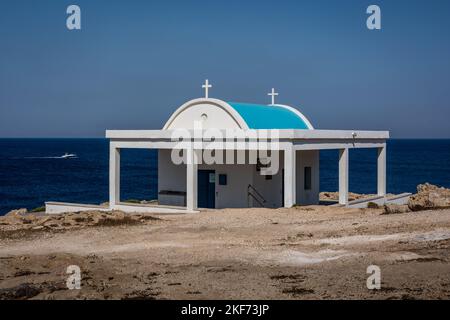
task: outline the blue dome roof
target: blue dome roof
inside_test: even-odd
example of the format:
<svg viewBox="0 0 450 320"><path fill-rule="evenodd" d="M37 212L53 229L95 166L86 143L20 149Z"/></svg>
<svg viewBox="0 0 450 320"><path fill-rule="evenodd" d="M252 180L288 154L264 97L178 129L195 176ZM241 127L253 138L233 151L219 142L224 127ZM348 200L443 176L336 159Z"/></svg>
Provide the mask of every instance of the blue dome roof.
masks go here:
<svg viewBox="0 0 450 320"><path fill-rule="evenodd" d="M312 126L298 114L289 108L284 106L276 105L264 105L233 102L227 102L231 106L237 111L247 124L250 129L312 129Z"/></svg>

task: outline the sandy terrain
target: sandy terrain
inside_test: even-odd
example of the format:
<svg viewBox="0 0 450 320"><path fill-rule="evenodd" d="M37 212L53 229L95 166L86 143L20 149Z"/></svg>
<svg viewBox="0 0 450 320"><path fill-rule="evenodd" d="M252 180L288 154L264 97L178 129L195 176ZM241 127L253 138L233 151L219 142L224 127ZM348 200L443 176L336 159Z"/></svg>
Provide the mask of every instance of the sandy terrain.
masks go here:
<svg viewBox="0 0 450 320"><path fill-rule="evenodd" d="M38 228L35 222L27 222L25 228L13 228L5 222L0 228L0 299L143 299L406 299L450 299L450 209L390 215L383 215L381 209L350 209L313 206L288 209L232 209L203 212L199 214L159 216L160 220L139 218L130 223L99 223L86 226L80 218L80 224L62 223L58 225L45 222L50 227ZM66 286L66 268L70 265L77 265L82 269L81 290L68 290ZM381 268L382 290L370 290L366 288L367 267L374 264Z"/></svg>

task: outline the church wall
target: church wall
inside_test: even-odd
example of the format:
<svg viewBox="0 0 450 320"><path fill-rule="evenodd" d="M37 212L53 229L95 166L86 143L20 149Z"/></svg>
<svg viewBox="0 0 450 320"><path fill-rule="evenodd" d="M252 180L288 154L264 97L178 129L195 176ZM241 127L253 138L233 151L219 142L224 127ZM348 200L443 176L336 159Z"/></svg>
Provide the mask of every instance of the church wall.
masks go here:
<svg viewBox="0 0 450 320"><path fill-rule="evenodd" d="M246 164L238 165L214 164L215 165L199 164L198 167L199 170L215 170L216 208L243 208L248 207L247 186L252 183L252 173L255 169L255 165ZM160 190L177 191L186 192L186 165L175 165L171 159L171 150L158 150L158 200L160 205L173 205L182 206L181 197L160 195ZM227 185L219 185L219 174L227 174Z"/></svg>
<svg viewBox="0 0 450 320"><path fill-rule="evenodd" d="M203 165L199 165L199 169L211 170L215 170L216 177L215 181L216 199L215 198L216 208L244 208L248 207L247 188L248 184L251 184L252 180L252 173L255 165L246 164L236 165L217 164L213 165ZM219 174L227 174L227 185L219 185Z"/></svg>
<svg viewBox="0 0 450 320"><path fill-rule="evenodd" d="M183 197L179 196L174 196L160 195L160 191L164 190L186 192L186 165L184 164L176 165L172 162L171 157L171 150L163 149L158 151L158 200L159 204L164 205L170 205L185 206Z"/></svg>
<svg viewBox="0 0 450 320"><path fill-rule="evenodd" d="M296 203L302 205L310 205L319 203L319 190L320 185L319 174L319 150L314 150L310 151L296 151ZM311 190L305 190L305 167L311 167Z"/></svg>
<svg viewBox="0 0 450 320"><path fill-rule="evenodd" d="M276 174L272 175L271 179L266 177L265 175L261 175L261 172L256 170L256 165L253 169L253 185L258 192L263 196L266 201L265 205L266 207L275 208L282 207L283 203L282 194L282 186L283 176L282 178L284 163L284 159L283 152L278 152L279 160L279 168ZM253 204L254 207L261 207L256 201Z"/></svg>
<svg viewBox="0 0 450 320"><path fill-rule="evenodd" d="M258 207L261 206L251 198L248 199L247 188L250 183L263 196L266 201L265 206L273 208L282 207L283 203L282 184L283 180L282 173L284 162L283 152L280 152L279 157L279 171L269 179L262 175L256 169L256 164L250 164L233 165L219 164L210 165L204 164L199 164L197 169L211 170L215 170L216 208L244 208L249 206ZM319 200L319 151L297 151L296 158L296 203L304 205L317 204ZM172 163L171 156L171 150L159 150L158 155L158 192L164 190L186 192L186 165L176 165ZM165 205L184 205L182 197L158 195L159 203ZM304 179L305 167L311 167L311 190L305 190L305 184ZM219 174L227 174L227 185L220 185L219 180Z"/></svg>

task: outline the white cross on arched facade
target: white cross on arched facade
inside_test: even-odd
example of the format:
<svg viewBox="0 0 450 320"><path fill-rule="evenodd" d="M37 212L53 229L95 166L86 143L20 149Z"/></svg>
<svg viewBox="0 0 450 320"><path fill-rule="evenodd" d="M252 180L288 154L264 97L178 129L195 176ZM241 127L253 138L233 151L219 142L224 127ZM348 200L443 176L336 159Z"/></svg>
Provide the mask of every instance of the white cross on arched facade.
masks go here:
<svg viewBox="0 0 450 320"><path fill-rule="evenodd" d="M269 96L271 96L271 105L274 105L275 103L275 96L278 96L279 94L275 92L275 90L273 87L271 93L268 93Z"/></svg>
<svg viewBox="0 0 450 320"><path fill-rule="evenodd" d="M210 85L208 79L206 79L205 82L204 86L203 84L202 87L203 88L205 89L205 98L208 98L209 96L209 88L213 88L212 87L211 83Z"/></svg>

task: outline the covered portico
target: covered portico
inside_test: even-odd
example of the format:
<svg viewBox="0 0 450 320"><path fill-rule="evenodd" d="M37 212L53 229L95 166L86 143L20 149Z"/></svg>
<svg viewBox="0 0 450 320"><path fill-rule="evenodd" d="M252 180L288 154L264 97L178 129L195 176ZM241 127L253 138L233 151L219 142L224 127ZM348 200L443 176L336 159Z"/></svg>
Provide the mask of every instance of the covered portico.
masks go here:
<svg viewBox="0 0 450 320"><path fill-rule="evenodd" d="M110 140L109 181L109 205L95 210L121 210L127 212L177 213L196 212L199 208L241 208L246 207L289 208L295 205L319 204L319 150L339 150L339 205L348 206L349 202L349 150L360 148L374 148L378 149L377 164L377 198L373 200L379 204L386 203L386 141L389 137L389 131L331 130L317 130L299 109L289 106L275 103L276 92L273 88L269 94L272 103L268 105L237 102L229 102L208 97L210 85L207 80L204 85L205 97L187 101L174 111L161 130L106 130L106 138ZM158 195L157 204L132 204L120 201L120 157L122 149L158 149ZM58 203L46 203L46 211L50 213L70 212L74 210L89 210L94 206ZM205 153L216 154L219 152L226 161L210 162L204 160ZM174 151L182 153L183 162L177 163L173 158ZM274 160L277 165L273 172L267 173L266 166L269 161L272 167ZM362 206L368 203L358 203Z"/></svg>
<svg viewBox="0 0 450 320"><path fill-rule="evenodd" d="M339 204L348 205L349 179L349 150L359 148L377 148L378 152L377 163L377 195L383 198L386 194L386 141L389 137L389 133L385 131L356 131L334 130L295 130L285 129L276 131L279 139L276 144L269 139L264 141L266 148L279 152L283 154L283 171L284 207L289 208L298 203L296 194L297 190L296 182L297 158L301 151L314 151L335 149L339 151ZM173 130L107 130L106 137L110 139L110 180L109 185L110 209L119 209L124 210L124 204L120 200L120 150L128 148L171 150L178 148L178 141L173 141ZM258 150L258 146L261 142L261 137L254 141L255 136L264 136L248 130L241 130L235 134L241 138L231 142L226 139L212 141L202 138L192 140L192 148L185 149L186 159L186 197L185 210L192 213L198 209L198 163L203 151L216 148L220 145L224 150L240 151ZM201 144L201 148L193 148ZM192 137L196 136L192 130Z"/></svg>

